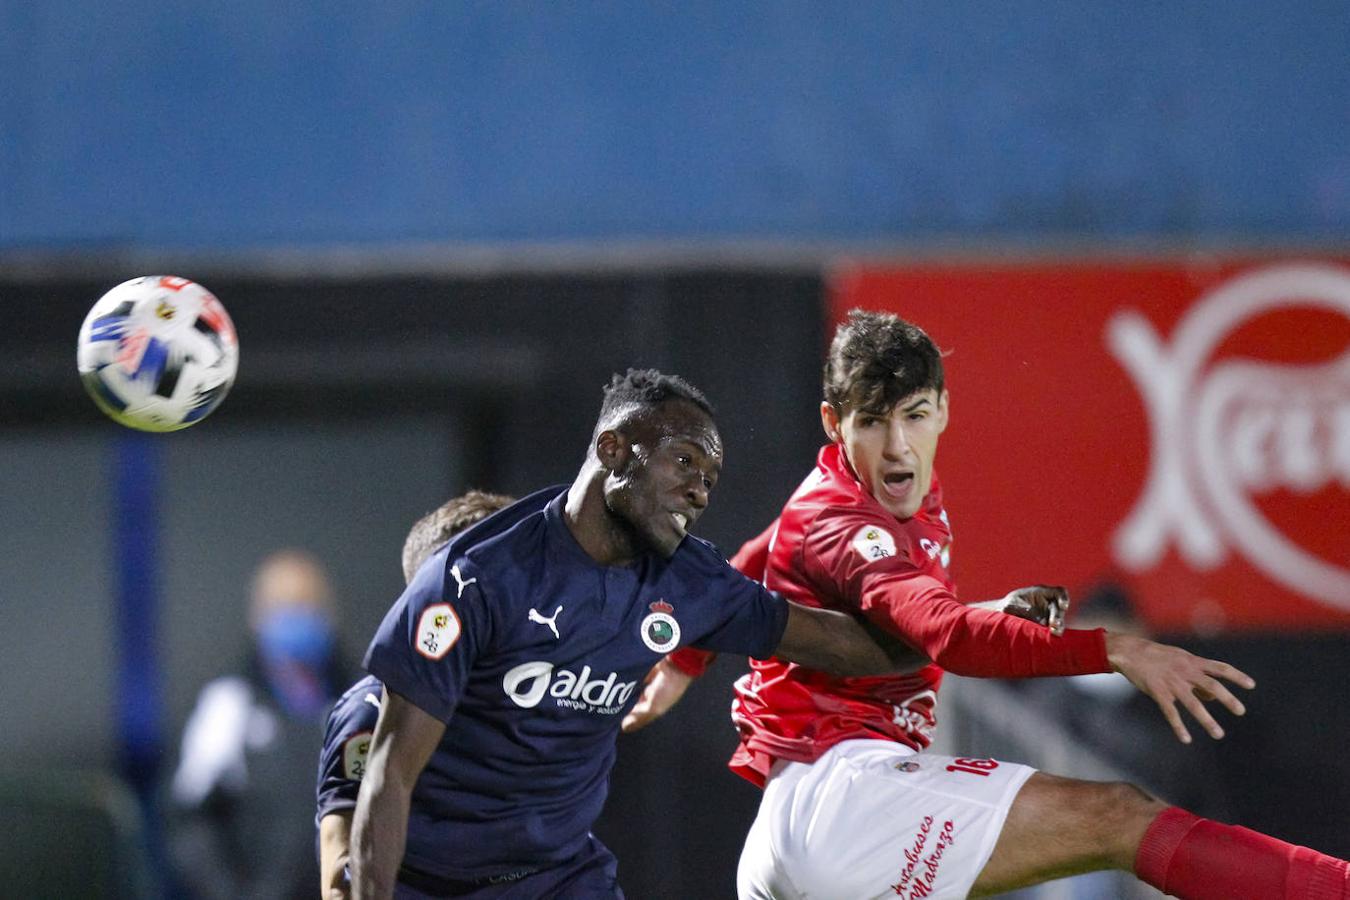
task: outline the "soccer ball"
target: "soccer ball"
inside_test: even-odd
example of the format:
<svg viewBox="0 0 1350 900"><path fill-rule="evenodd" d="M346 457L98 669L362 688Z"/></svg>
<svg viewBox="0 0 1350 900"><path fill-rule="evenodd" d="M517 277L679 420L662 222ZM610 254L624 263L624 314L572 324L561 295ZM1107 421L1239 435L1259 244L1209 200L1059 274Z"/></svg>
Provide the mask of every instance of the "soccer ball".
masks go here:
<svg viewBox="0 0 1350 900"><path fill-rule="evenodd" d="M185 428L201 420L221 403L234 381L238 360L238 344L233 324L221 303L209 291L192 281L174 276L152 276L130 279L107 292L93 305L80 330L76 358L83 385L99 407L116 422L141 431L163 432Z"/></svg>

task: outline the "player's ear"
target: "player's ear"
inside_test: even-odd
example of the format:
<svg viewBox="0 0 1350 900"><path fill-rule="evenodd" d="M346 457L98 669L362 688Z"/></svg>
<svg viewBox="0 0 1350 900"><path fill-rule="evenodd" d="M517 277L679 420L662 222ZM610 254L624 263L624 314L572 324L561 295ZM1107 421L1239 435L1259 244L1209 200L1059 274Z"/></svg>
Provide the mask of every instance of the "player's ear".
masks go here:
<svg viewBox="0 0 1350 900"><path fill-rule="evenodd" d="M603 467L610 472L620 471L626 464L630 450L628 441L618 432L608 428L597 435L595 443L595 450L597 458Z"/></svg>
<svg viewBox="0 0 1350 900"><path fill-rule="evenodd" d="M949 393L945 388L940 394L938 400L936 414L939 435L943 430L944 432L948 422L949 412Z"/></svg>
<svg viewBox="0 0 1350 900"><path fill-rule="evenodd" d="M822 401L820 408L822 425L826 434L832 442L842 442L842 435L840 429L840 416L834 406L827 401Z"/></svg>

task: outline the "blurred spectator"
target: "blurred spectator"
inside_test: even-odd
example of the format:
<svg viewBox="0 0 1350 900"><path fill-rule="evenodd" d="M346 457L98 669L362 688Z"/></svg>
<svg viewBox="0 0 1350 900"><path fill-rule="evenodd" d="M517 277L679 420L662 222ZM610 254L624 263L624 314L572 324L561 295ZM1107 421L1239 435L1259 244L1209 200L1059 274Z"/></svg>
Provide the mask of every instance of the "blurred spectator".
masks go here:
<svg viewBox="0 0 1350 900"><path fill-rule="evenodd" d="M198 898L312 898L317 879L311 818L314 751L321 741L325 716L340 690L352 681L353 669L344 665L337 648L332 588L325 571L315 559L297 550L284 550L266 557L254 575L248 615L252 644L239 671L213 679L202 690L184 731L179 764L171 785L172 809L170 842L183 886Z"/></svg>

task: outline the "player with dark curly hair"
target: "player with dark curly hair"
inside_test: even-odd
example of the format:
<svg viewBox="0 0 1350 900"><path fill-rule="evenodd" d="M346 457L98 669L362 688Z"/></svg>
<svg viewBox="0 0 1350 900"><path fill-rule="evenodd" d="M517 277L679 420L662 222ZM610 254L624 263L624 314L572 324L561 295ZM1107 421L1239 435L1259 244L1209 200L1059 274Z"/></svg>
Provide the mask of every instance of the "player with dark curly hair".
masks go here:
<svg viewBox="0 0 1350 900"><path fill-rule="evenodd" d="M875 674L891 670L890 659L851 615L792 605L732 569L716 549L687 533L707 505L723 464L722 442L706 397L685 380L651 370L631 370L608 384L584 463L571 486L530 496L465 532L422 566L380 626L366 657L366 666L387 688L373 735L353 824L352 873L354 897L471 896L477 898L566 896L621 897L614 857L589 831L605 800L619 726L643 676L666 653L685 643L762 658L775 654L840 674Z"/></svg>

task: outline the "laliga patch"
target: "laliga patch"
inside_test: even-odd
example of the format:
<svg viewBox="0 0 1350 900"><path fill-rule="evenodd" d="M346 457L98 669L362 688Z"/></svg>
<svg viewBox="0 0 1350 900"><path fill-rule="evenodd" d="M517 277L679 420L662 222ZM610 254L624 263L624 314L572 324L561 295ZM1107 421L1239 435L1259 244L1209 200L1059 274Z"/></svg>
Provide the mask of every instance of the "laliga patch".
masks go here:
<svg viewBox="0 0 1350 900"><path fill-rule="evenodd" d="M864 559L870 562L894 556L896 552L896 545L893 537L886 529L873 525L867 525L857 531L851 541L853 547Z"/></svg>
<svg viewBox="0 0 1350 900"><path fill-rule="evenodd" d="M681 634L680 626L673 616L673 606L662 599L649 604L650 613L641 621L640 634L645 645L654 652L662 654L668 653L678 645Z"/></svg>
<svg viewBox="0 0 1350 900"><path fill-rule="evenodd" d="M373 732L366 731L356 733L343 744L342 764L344 777L349 780L360 780L364 776Z"/></svg>
<svg viewBox="0 0 1350 900"><path fill-rule="evenodd" d="M430 605L421 615L414 638L416 650L429 659L440 660L457 641L461 633L461 625L452 607L446 603Z"/></svg>

